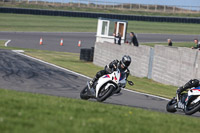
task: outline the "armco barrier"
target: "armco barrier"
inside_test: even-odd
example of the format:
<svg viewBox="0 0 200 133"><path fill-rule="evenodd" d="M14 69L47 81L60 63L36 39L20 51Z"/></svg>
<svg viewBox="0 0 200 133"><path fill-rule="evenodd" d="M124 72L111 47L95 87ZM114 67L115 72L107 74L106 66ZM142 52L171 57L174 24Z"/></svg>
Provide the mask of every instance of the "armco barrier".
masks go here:
<svg viewBox="0 0 200 133"><path fill-rule="evenodd" d="M186 23L200 23L200 18L190 18L176 17L172 17L154 16L147 16L129 15L109 14L101 13L94 13L82 12L64 11L46 10L36 9L32 9L16 8L12 8L0 7L0 13L10 13L25 14L42 15L60 16L78 17L94 18L98 18L100 17L113 19L128 20L143 21L160 22L169 22Z"/></svg>
<svg viewBox="0 0 200 133"><path fill-rule="evenodd" d="M139 77L147 77L152 79L158 82L170 85L179 86L184 84L189 80L195 78L199 78L200 76L200 68L199 70L200 62L200 51L188 48L178 47L173 47L157 45L153 48L146 46L140 45L139 47L135 47L127 44L118 45L109 43L96 43L95 46L94 59L93 63L99 66L103 67L110 62L115 59L116 59L120 60L123 55L130 55L132 59L132 62L129 68L131 72L132 75Z"/></svg>

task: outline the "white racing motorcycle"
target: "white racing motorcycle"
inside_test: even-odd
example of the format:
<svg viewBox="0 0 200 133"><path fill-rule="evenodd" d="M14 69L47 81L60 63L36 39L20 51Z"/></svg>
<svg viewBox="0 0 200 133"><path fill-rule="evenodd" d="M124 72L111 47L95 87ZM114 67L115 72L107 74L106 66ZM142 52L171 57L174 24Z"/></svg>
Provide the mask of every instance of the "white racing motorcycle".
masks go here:
<svg viewBox="0 0 200 133"><path fill-rule="evenodd" d="M97 82L96 81L91 89L88 81L87 84L87 85L80 93L81 100L82 99L87 100L91 98L97 99L97 101L101 102L105 100L112 95L120 92L121 88L124 88L126 84L127 80L126 78L126 74L118 69L117 70L110 74L104 75L102 77L101 76ZM127 82L131 85L133 85L135 84L131 81L129 81Z"/></svg>
<svg viewBox="0 0 200 133"><path fill-rule="evenodd" d="M178 110L183 110L186 115L191 115L197 112L198 111L200 111L200 87L196 87L189 89L187 93L182 93L179 98L178 95L176 99L175 97L170 101L169 101L166 107L166 110L169 112L173 113L177 111Z"/></svg>

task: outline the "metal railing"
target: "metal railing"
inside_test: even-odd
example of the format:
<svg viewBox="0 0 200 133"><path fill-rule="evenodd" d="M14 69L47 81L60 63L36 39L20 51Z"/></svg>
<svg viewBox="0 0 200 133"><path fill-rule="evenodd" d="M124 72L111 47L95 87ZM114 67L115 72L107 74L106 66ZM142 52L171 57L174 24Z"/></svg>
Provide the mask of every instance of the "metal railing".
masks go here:
<svg viewBox="0 0 200 133"><path fill-rule="evenodd" d="M163 5L147 5L143 4L125 3L104 1L96 0L0 0L0 3L18 3L37 4L45 5L60 6L76 7L83 8L91 8L110 9L126 10L137 11L143 11L156 12L175 13L200 13L200 6L187 6L175 5L171 6Z"/></svg>

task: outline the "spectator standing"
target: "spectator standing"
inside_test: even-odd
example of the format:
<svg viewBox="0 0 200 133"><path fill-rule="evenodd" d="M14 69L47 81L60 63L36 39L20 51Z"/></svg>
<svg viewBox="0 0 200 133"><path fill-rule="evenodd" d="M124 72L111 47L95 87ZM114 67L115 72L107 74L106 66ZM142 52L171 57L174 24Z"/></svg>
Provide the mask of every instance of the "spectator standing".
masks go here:
<svg viewBox="0 0 200 133"><path fill-rule="evenodd" d="M200 49L200 41L199 43L198 39L194 39L194 42L196 46L194 47L191 48L193 49Z"/></svg>
<svg viewBox="0 0 200 133"><path fill-rule="evenodd" d="M129 44L133 44L133 45L138 47L139 45L138 41L134 33L135 32L130 32L131 42L130 40Z"/></svg>
<svg viewBox="0 0 200 133"><path fill-rule="evenodd" d="M114 43L120 45L121 45L121 36L119 32L117 35L114 33L113 34L114 38Z"/></svg>
<svg viewBox="0 0 200 133"><path fill-rule="evenodd" d="M168 39L168 46L172 46L172 40L170 39Z"/></svg>
<svg viewBox="0 0 200 133"><path fill-rule="evenodd" d="M116 44L116 35L117 34L113 33L114 39L114 44Z"/></svg>

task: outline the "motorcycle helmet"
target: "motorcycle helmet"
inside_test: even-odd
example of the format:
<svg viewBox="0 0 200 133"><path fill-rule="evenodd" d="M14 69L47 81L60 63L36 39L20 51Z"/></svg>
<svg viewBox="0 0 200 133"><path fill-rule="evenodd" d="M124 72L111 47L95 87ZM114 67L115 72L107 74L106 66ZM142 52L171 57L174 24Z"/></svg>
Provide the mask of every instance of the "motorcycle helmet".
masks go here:
<svg viewBox="0 0 200 133"><path fill-rule="evenodd" d="M127 55L125 55L122 57L121 64L126 68L130 65L131 61L131 57Z"/></svg>

